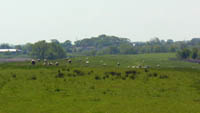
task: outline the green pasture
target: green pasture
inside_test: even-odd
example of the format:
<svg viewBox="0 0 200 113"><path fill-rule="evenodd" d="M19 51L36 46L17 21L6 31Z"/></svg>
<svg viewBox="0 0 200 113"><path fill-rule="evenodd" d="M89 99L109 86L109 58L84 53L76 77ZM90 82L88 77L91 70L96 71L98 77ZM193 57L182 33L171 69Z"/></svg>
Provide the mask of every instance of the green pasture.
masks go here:
<svg viewBox="0 0 200 113"><path fill-rule="evenodd" d="M7 63L0 63L0 113L200 113L200 64L191 63L175 60L175 54L164 54L152 54L130 55L121 55L88 57L89 64L85 63L87 57L78 57L72 58L72 64L68 64L66 60L58 60L60 64L59 66L43 66L43 62L37 63L34 67L29 62ZM129 66L135 66L138 65L149 65L151 69L140 69L126 68ZM120 66L116 66L117 62L120 62ZM159 64L160 68L155 66ZM102 65L106 62L106 66Z"/></svg>

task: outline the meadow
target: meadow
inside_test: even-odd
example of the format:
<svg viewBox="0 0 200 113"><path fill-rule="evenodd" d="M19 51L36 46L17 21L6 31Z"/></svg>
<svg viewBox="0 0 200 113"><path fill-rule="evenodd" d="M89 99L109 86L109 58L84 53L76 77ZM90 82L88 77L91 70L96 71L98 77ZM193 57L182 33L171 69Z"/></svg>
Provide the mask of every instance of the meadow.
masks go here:
<svg viewBox="0 0 200 113"><path fill-rule="evenodd" d="M0 113L200 113L200 64L186 62L174 59L176 56L172 53L163 53L161 54L152 54L130 55L118 55L96 56L88 57L89 64L86 64L86 57L78 57L72 58L72 63L70 64L65 60L57 60L61 64L58 66L44 66L42 61L33 66L28 62L0 63ZM128 66L135 66L137 65L147 65L151 67L148 69L144 69L128 68ZM117 62L120 62L120 66L117 66ZM160 64L160 68L156 66Z"/></svg>

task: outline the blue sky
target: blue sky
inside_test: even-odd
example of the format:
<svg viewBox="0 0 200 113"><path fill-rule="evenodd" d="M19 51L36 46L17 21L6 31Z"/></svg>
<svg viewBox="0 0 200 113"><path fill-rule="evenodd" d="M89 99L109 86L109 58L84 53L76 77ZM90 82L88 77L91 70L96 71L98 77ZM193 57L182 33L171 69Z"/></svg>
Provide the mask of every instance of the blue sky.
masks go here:
<svg viewBox="0 0 200 113"><path fill-rule="evenodd" d="M74 41L78 39L88 38L93 36L97 36L101 34L114 35L122 37L129 38L133 41L147 41L154 37L158 37L162 39L188 40L194 37L200 37L200 0L0 0L0 43L23 44L30 42L35 42L39 40L44 40L57 39L60 41L70 40Z"/></svg>

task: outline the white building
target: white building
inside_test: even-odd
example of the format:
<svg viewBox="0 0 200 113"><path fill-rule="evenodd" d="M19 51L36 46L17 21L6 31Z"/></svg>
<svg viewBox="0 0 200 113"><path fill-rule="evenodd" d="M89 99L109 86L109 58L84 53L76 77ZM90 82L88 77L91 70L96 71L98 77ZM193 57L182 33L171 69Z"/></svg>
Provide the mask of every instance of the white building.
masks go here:
<svg viewBox="0 0 200 113"><path fill-rule="evenodd" d="M0 49L0 53L4 53L9 52L14 53L21 52L21 50L15 49Z"/></svg>

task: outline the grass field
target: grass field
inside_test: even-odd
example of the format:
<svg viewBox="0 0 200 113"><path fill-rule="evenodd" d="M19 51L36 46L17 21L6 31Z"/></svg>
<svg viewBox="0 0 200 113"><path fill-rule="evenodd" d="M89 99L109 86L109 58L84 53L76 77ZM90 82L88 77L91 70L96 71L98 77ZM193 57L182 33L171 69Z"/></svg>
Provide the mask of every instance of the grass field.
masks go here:
<svg viewBox="0 0 200 113"><path fill-rule="evenodd" d="M43 66L42 63L38 63L34 66L30 66L30 62L10 63L0 63L0 113L200 113L200 64L191 63L175 60L168 60L175 57L175 54L164 54L152 54L130 55L104 56L89 57L90 64L85 63L85 57L77 57L72 59L72 64L68 64L65 60L59 60L61 66ZM128 66L132 66L134 65L148 65L152 67L149 69L137 69L127 68ZM116 66L117 62L120 62L120 67ZM103 63L108 64L103 67ZM155 67L159 64L160 68Z"/></svg>

